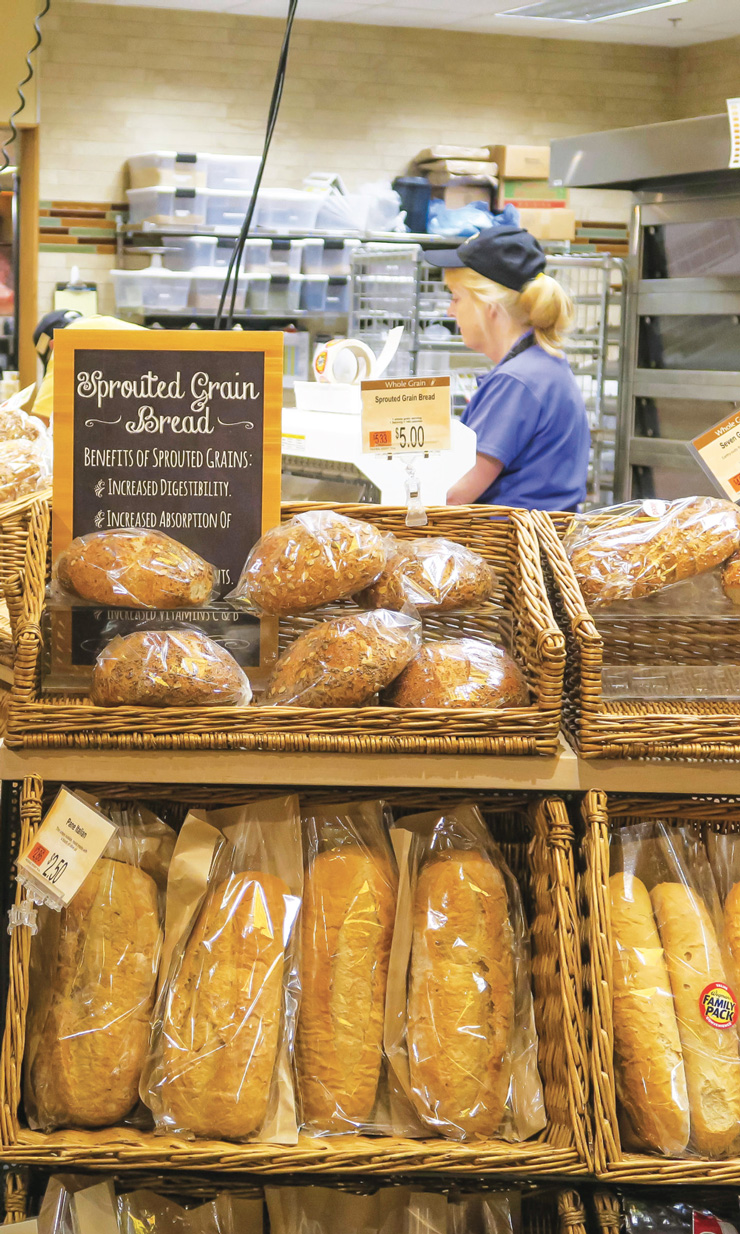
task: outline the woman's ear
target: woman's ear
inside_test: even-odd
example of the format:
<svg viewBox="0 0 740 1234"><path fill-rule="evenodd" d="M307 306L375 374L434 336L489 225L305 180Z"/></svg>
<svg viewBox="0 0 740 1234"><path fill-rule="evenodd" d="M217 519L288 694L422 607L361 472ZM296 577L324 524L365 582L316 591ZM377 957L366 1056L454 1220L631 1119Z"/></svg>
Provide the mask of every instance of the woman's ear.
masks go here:
<svg viewBox="0 0 740 1234"><path fill-rule="evenodd" d="M501 314L501 308L497 303L486 301L484 303L486 314L490 322L498 324Z"/></svg>

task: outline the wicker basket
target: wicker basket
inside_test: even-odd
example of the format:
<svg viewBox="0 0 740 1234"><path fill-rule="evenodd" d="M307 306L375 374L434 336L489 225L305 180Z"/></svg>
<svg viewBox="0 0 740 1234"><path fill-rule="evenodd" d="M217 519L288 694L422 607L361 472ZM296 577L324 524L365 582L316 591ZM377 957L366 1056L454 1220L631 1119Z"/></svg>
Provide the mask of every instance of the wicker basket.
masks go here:
<svg viewBox="0 0 740 1234"><path fill-rule="evenodd" d="M30 525L34 508L38 502L51 503L51 489L38 494L18 499L0 506L0 594L5 600L5 606L0 605L0 665L13 667L13 650L21 608L21 583L27 550Z"/></svg>
<svg viewBox="0 0 740 1234"><path fill-rule="evenodd" d="M571 521L571 515L549 515L537 511L531 515L537 530L552 607L568 645L563 708L563 724L583 758L650 758L719 760L740 758L740 701L705 700L625 701L604 699L602 692L602 669L605 663L645 662L646 657L657 664L675 662L676 657L689 657L696 663L714 663L719 644L713 623L690 618L657 626L655 630L640 629L637 639L634 623L613 623L607 646L588 611L560 540ZM736 664L740 656L740 641L730 651Z"/></svg>
<svg viewBox="0 0 740 1234"><path fill-rule="evenodd" d="M73 1167L247 1171L268 1174L288 1172L413 1173L424 1171L458 1172L471 1175L501 1171L515 1176L586 1173L590 1159L590 1128L588 1118L588 1068L583 1017L581 951L576 917L573 833L563 802L553 797L533 799L505 794L438 793L421 790L393 790L385 795L397 815L473 800L479 805L520 883L532 928L535 1009L539 1038L539 1062L549 1123L538 1139L520 1143L491 1140L461 1144L442 1139L415 1140L386 1137L301 1138L296 1147L199 1141L141 1132L129 1127L92 1131L64 1130L44 1135L22 1125L21 1076L28 995L30 936L26 926L13 931L10 947L8 1001L0 1071L0 1157L9 1163ZM263 796L265 790L116 785L94 786L94 792L116 798L146 800L175 826L184 817L186 806L233 804ZM59 785L45 786L32 776L22 783L19 827L3 839L7 846L29 841ZM336 790L300 791L303 804L336 796ZM371 790L358 788L342 795L363 799L373 795Z"/></svg>
<svg viewBox="0 0 740 1234"><path fill-rule="evenodd" d="M692 823L718 831L740 831L740 801L713 798L659 797L608 797L601 791L590 791L584 798L582 809L585 824L584 851L586 900L588 905L589 923L591 1007L591 1060L594 1128L594 1157L597 1174L616 1181L650 1183L679 1182L740 1183L740 1159L707 1160L696 1157L674 1159L651 1154L625 1153L622 1148L618 1124L616 1091L613 1059L614 1039L612 1017L613 986L611 950L612 944L608 886L610 865L609 835L620 827L646 820L662 820L669 823Z"/></svg>
<svg viewBox="0 0 740 1234"><path fill-rule="evenodd" d="M231 749L373 753L395 752L553 755L558 747L566 643L555 622L544 587L536 535L527 513L488 507L430 509L428 526L416 534L447 536L477 550L496 568L499 584L493 600L474 615L428 622L430 637L467 635L488 639L497 637L503 621L512 627L515 655L526 674L533 699L530 706L500 709L411 709L368 706L356 708L236 707L172 708L94 707L82 696L40 696L41 620L45 590L49 510L42 502L33 508L25 570L15 683L9 710L7 743L11 746L163 749ZM354 505L337 507L341 513L358 516L402 537L412 534L405 525L406 508ZM305 620L283 623L283 638L305 628ZM314 506L284 506L284 518Z"/></svg>

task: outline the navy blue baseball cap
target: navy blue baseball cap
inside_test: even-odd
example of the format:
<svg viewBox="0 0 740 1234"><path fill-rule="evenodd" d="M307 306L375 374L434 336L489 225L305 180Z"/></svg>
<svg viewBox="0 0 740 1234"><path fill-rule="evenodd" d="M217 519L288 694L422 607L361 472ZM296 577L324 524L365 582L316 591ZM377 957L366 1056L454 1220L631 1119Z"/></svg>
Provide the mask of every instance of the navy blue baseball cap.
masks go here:
<svg viewBox="0 0 740 1234"><path fill-rule="evenodd" d="M511 225L502 225L488 228L461 243L458 248L441 250L425 250L424 257L429 264L444 269L468 267L483 276L505 287L519 292L534 278L545 270L546 260L544 252L537 240L525 229Z"/></svg>

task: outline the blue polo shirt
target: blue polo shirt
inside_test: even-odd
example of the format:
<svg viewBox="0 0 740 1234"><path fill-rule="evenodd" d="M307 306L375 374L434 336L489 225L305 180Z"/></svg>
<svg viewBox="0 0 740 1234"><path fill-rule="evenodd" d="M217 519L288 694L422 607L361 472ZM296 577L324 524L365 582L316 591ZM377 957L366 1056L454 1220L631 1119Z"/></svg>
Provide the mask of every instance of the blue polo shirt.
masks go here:
<svg viewBox="0 0 740 1234"><path fill-rule="evenodd" d="M477 499L479 503L548 510L569 510L585 499L590 442L590 432L583 398L567 360L550 354L535 344L507 356L489 373L483 376L462 417L462 422L477 433L477 452L499 460L504 468L491 486Z"/></svg>

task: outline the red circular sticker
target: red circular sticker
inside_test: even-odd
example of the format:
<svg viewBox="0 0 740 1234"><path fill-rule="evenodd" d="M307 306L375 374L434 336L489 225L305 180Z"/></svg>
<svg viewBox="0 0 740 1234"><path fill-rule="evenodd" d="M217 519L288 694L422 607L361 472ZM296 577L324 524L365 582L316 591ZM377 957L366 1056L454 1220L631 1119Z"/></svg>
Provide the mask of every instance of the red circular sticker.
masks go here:
<svg viewBox="0 0 740 1234"><path fill-rule="evenodd" d="M699 996L699 1008L702 1016L707 1023L714 1027L721 1029L732 1028L738 1021L738 1002L731 988L722 982L712 982L705 987Z"/></svg>

